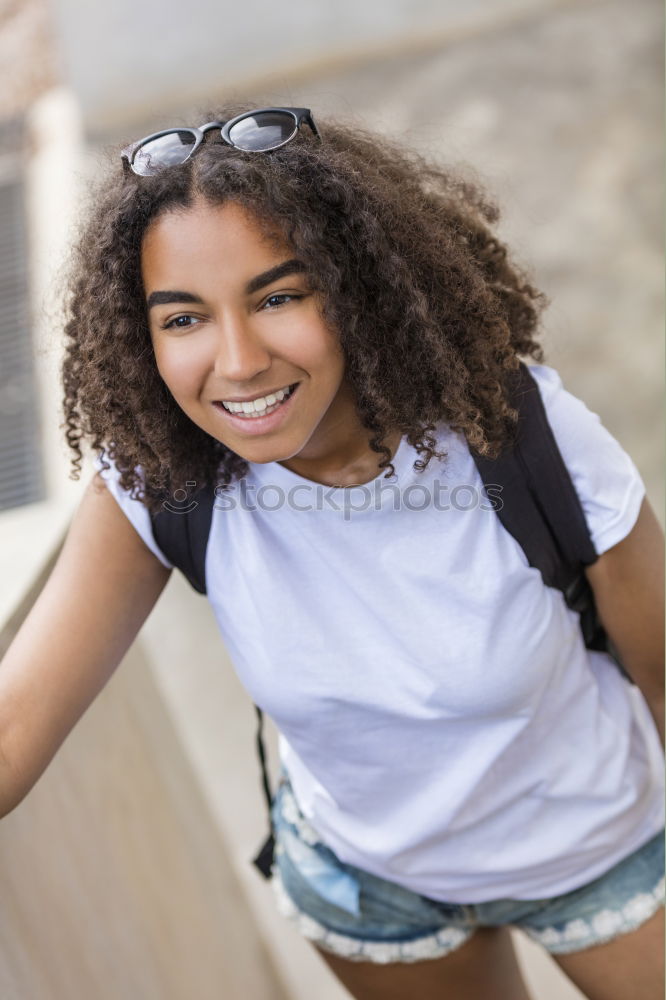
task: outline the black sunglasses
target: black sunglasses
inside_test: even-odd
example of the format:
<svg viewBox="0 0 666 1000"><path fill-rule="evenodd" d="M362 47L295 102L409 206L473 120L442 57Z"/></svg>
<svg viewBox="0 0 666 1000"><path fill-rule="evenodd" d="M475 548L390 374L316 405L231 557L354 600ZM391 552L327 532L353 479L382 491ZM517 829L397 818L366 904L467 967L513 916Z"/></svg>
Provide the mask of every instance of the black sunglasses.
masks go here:
<svg viewBox="0 0 666 1000"><path fill-rule="evenodd" d="M301 108L262 108L243 113L226 122L209 122L197 128L173 128L154 133L141 139L122 150L121 155L123 166L140 176L154 175L163 169L186 162L200 146L208 132L219 129L222 141L229 145L248 152L263 152L279 148L290 142L297 134L301 124L306 123L316 136L321 137L309 109Z"/></svg>

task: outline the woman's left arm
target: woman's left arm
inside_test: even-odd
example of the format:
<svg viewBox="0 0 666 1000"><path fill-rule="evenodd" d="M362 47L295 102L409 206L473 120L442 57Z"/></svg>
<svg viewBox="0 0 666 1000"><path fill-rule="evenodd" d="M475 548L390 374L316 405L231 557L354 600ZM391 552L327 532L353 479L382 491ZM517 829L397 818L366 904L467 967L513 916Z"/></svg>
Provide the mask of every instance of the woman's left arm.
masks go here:
<svg viewBox="0 0 666 1000"><path fill-rule="evenodd" d="M597 607L602 623L614 645L627 672L643 693L657 726L663 744L664 738L664 536L650 503L644 499L635 525L627 537L601 555L595 563L586 568L586 575L593 590Z"/></svg>

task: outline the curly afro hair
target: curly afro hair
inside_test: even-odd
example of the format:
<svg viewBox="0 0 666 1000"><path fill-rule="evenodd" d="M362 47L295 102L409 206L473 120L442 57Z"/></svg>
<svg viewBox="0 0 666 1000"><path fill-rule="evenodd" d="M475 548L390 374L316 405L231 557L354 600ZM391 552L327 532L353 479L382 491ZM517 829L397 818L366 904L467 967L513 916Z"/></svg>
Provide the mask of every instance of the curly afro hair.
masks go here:
<svg viewBox="0 0 666 1000"><path fill-rule="evenodd" d="M361 424L371 432L370 447L384 457L378 467L394 474L390 451L383 442L397 428L422 457L413 466L421 472L434 456L443 461L447 453L436 451L435 427L441 421L464 436L471 450L493 457L511 437L518 416L509 404L509 382L521 355L544 360L535 333L546 298L513 263L490 227L500 218L497 207L464 171L446 169L376 134L330 120L321 123L322 142L303 129L290 144L266 154L247 153L208 139L189 161L145 178L121 170L116 162L92 197L92 209L75 248L67 290L63 378L66 439L73 454L71 476L78 479L82 462L81 439L89 438L93 449L106 452L119 469L121 486L156 513L165 489L184 489L187 481L225 487L248 472L248 462L193 423L177 405L157 370L150 337L140 270L141 242L148 226L163 213L205 200L214 206L232 200L266 221L286 239L305 266L312 289L320 292L324 316L338 333ZM248 108L219 108L203 120L226 120Z"/></svg>

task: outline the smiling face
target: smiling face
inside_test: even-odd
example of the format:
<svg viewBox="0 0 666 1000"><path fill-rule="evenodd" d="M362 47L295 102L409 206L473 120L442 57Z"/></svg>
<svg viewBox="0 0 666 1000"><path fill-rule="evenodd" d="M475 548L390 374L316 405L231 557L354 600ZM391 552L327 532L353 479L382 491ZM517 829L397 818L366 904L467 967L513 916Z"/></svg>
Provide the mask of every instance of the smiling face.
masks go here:
<svg viewBox="0 0 666 1000"><path fill-rule="evenodd" d="M336 333L327 326L321 314L319 297L309 289L307 276L288 244L268 240L251 214L232 201L216 207L199 200L190 209L167 212L151 224L142 244L142 275L149 315L150 330L158 371L178 404L194 423L249 462L281 461L305 475L346 464L350 444L358 456L361 427L351 393L344 377L344 360ZM287 401L267 399L263 416L237 416L227 411L221 401L251 400L297 384Z"/></svg>

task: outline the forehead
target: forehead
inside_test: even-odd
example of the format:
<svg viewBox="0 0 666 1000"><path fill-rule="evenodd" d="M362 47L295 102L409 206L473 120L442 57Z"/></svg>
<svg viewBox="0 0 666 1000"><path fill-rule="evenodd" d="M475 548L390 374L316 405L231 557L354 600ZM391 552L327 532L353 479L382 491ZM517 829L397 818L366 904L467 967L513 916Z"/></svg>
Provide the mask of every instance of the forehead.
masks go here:
<svg viewBox="0 0 666 1000"><path fill-rule="evenodd" d="M153 288L161 287L159 283L178 276L204 281L208 278L224 274L230 278L236 276L242 280L284 258L289 252L288 243L279 233L275 226L263 224L256 216L239 204L232 202L216 205L198 201L190 207L171 210L158 217L150 224L143 238L141 252L141 267L144 284Z"/></svg>

